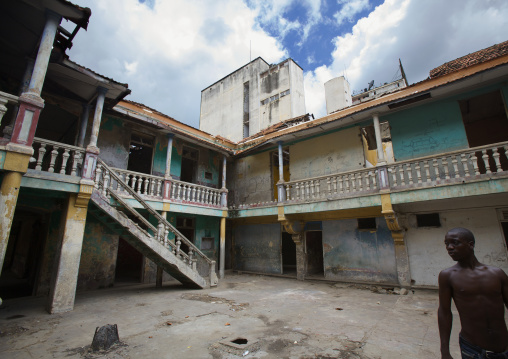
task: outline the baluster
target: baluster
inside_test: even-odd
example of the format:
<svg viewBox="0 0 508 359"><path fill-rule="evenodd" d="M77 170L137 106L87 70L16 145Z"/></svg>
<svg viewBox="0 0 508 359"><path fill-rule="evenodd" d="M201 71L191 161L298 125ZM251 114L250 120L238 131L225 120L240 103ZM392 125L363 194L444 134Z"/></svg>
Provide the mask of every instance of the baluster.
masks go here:
<svg viewBox="0 0 508 359"><path fill-rule="evenodd" d="M449 172L448 164L448 160L446 156L445 157L441 157L443 158L441 159L444 172L445 176L445 179L450 179Z"/></svg>
<svg viewBox="0 0 508 359"><path fill-rule="evenodd" d="M296 200L299 200L300 198L300 189L299 182L296 182L295 187Z"/></svg>
<svg viewBox="0 0 508 359"><path fill-rule="evenodd" d="M343 175L339 175L338 177L339 181L338 180L339 184L339 194L345 193L344 192L344 188L345 186L344 181L344 177Z"/></svg>
<svg viewBox="0 0 508 359"><path fill-rule="evenodd" d="M493 156L495 161L496 167L496 172L501 172L502 170L500 160L500 155L497 148L493 148L492 150L493 152Z"/></svg>
<svg viewBox="0 0 508 359"><path fill-rule="evenodd" d="M482 153L482 158L486 169L486 173L489 174L493 173L492 172L490 168L489 159L488 153L486 149L485 149L481 151Z"/></svg>
<svg viewBox="0 0 508 359"><path fill-rule="evenodd" d="M434 172L436 180L440 180L440 179L439 164L437 158L433 158L435 159L432 159L433 169L434 167Z"/></svg>
<svg viewBox="0 0 508 359"><path fill-rule="evenodd" d="M176 258L181 258L180 249L181 245L181 241L180 236L177 235L176 238L177 239L176 242L175 255L178 257Z"/></svg>
<svg viewBox="0 0 508 359"><path fill-rule="evenodd" d="M148 187L150 179L148 177L144 177L143 180L143 184L144 186L142 190L144 195L148 195L149 194L148 189Z"/></svg>
<svg viewBox="0 0 508 359"><path fill-rule="evenodd" d="M301 200L305 200L305 184L304 182L300 182L301 186Z"/></svg>
<svg viewBox="0 0 508 359"><path fill-rule="evenodd" d="M50 165L48 171L48 172L53 173L54 171L54 167L57 155L58 155L58 147L53 146L53 150L51 152L51 156Z"/></svg>
<svg viewBox="0 0 508 359"><path fill-rule="evenodd" d="M359 192L363 191L363 181L365 173L359 173L357 174L358 184L358 190Z"/></svg>
<svg viewBox="0 0 508 359"><path fill-rule="evenodd" d="M307 200L311 198L311 186L310 181L306 181L305 184L305 190L306 188L305 195L305 199Z"/></svg>
<svg viewBox="0 0 508 359"><path fill-rule="evenodd" d="M219 192L215 191L217 192L214 192L215 204L217 206L219 206L220 202L219 204L220 200L220 196Z"/></svg>
<svg viewBox="0 0 508 359"><path fill-rule="evenodd" d="M95 182L94 187L97 191L99 188L99 184L101 176L102 168L102 164L99 162L98 161L96 168Z"/></svg>
<svg viewBox="0 0 508 359"><path fill-rule="evenodd" d="M414 183L412 177L412 168L410 163L406 163L405 166L404 165L408 177L408 181L409 185L415 184Z"/></svg>
<svg viewBox="0 0 508 359"><path fill-rule="evenodd" d="M169 248L169 241L168 237L169 233L169 228L165 226L164 227L164 246Z"/></svg>
<svg viewBox="0 0 508 359"><path fill-rule="evenodd" d="M62 155L62 161L61 168L59 173L62 174L66 174L66 170L67 162L69 158L70 154L69 153L69 149L65 148L64 147L64 151Z"/></svg>
<svg viewBox="0 0 508 359"><path fill-rule="evenodd" d="M321 194L320 193L320 180L316 180L316 197L319 198L320 198Z"/></svg>
<svg viewBox="0 0 508 359"><path fill-rule="evenodd" d="M349 193L350 184L349 183L349 175L345 175L343 176L344 184L344 191L345 193Z"/></svg>
<svg viewBox="0 0 508 359"><path fill-rule="evenodd" d="M43 158L46 152L46 144L41 143L41 145L38 152L38 157L37 164L35 169L38 171L40 171L42 170L42 166Z"/></svg>
<svg viewBox="0 0 508 359"><path fill-rule="evenodd" d="M421 162L419 161L415 163L415 168L417 179L417 183L420 184L422 183L421 165Z"/></svg>
<svg viewBox="0 0 508 359"><path fill-rule="evenodd" d="M379 171L375 170L371 172L372 180L372 189L376 190L378 186L377 185L377 181L378 175L377 177L378 172Z"/></svg>
<svg viewBox="0 0 508 359"><path fill-rule="evenodd" d="M193 251L192 246L190 249L189 247L188 258L188 264L191 265L192 265L193 260L192 259L193 255Z"/></svg>
<svg viewBox="0 0 508 359"><path fill-rule="evenodd" d="M183 185L181 183L177 183L177 188L176 199L181 200L182 198L181 194Z"/></svg>
<svg viewBox="0 0 508 359"><path fill-rule="evenodd" d="M327 181L328 196L329 195L331 194L331 177L327 177L326 181Z"/></svg>
<svg viewBox="0 0 508 359"><path fill-rule="evenodd" d="M175 193L178 186L179 188L179 184L175 182L173 182L171 188L171 198L174 199L175 199Z"/></svg>
<svg viewBox="0 0 508 359"><path fill-rule="evenodd" d="M397 165L397 170L400 180L400 185L406 185L405 177L404 174L404 170L403 165L399 165L398 167Z"/></svg>
<svg viewBox="0 0 508 359"><path fill-rule="evenodd" d="M315 198L315 194L314 181L312 180L310 181L309 181L310 197L311 199Z"/></svg>
<svg viewBox="0 0 508 359"><path fill-rule="evenodd" d="M454 172L454 176L455 178L459 178L460 176L460 174L458 170L458 163L456 154L451 156L452 169Z"/></svg>
<svg viewBox="0 0 508 359"><path fill-rule="evenodd" d="M148 194L151 196L154 196L158 193L155 193L156 187L156 182L157 180L153 178L149 178Z"/></svg>
<svg viewBox="0 0 508 359"><path fill-rule="evenodd" d="M365 188L367 191L371 189L371 175L372 171L369 170L368 172L365 172Z"/></svg>
<svg viewBox="0 0 508 359"><path fill-rule="evenodd" d="M108 196L109 190L108 192L109 187L109 183L110 177L109 170L105 169L104 174L103 191L103 195L109 198Z"/></svg>
<svg viewBox="0 0 508 359"><path fill-rule="evenodd" d="M196 202L198 203L202 203L201 194L202 192L202 188L198 187L196 190Z"/></svg>
<svg viewBox="0 0 508 359"><path fill-rule="evenodd" d="M136 189L137 178L136 176L132 174L131 177L131 186L130 186L133 191L137 190Z"/></svg>
<svg viewBox="0 0 508 359"><path fill-rule="evenodd" d="M462 153L461 156L461 162L465 177L470 177L470 173L468 164L468 160L465 153Z"/></svg>
<svg viewBox="0 0 508 359"><path fill-rule="evenodd" d="M79 151L75 151L73 152L72 163L71 172L71 176L76 176L77 174L77 166L81 159L81 152Z"/></svg>
<svg viewBox="0 0 508 359"><path fill-rule="evenodd" d="M395 166L391 167L390 167L388 171L390 172L392 176L392 180L393 186L397 186L398 185L397 180L397 167Z"/></svg>
<svg viewBox="0 0 508 359"><path fill-rule="evenodd" d="M480 172L478 164L478 159L476 155L476 153L472 153L471 155L470 153L470 160L472 161L474 169L475 175L480 175Z"/></svg>
<svg viewBox="0 0 508 359"><path fill-rule="evenodd" d="M351 192L356 192L356 177L354 173L353 173L351 174L350 175L350 182L349 180L350 184Z"/></svg>
<svg viewBox="0 0 508 359"><path fill-rule="evenodd" d="M287 184L283 187L285 187L286 193L286 200L289 201L291 200L290 191L290 189L291 185Z"/></svg>
<svg viewBox="0 0 508 359"><path fill-rule="evenodd" d="M429 162L430 161L426 160L424 162L424 168L425 172L426 182L430 182L431 180L430 172L429 167Z"/></svg>
<svg viewBox="0 0 508 359"><path fill-rule="evenodd" d="M337 193L337 176L334 176L332 180L333 188L333 194L336 195Z"/></svg>

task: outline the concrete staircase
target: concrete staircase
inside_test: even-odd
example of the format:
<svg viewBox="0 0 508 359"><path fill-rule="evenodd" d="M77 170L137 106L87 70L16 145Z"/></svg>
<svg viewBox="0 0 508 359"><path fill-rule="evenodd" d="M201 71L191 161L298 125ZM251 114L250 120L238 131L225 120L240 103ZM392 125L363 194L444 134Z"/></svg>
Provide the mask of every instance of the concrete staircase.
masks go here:
<svg viewBox="0 0 508 359"><path fill-rule="evenodd" d="M193 288L206 288L212 286L216 286L218 281L215 270L215 261L208 259L191 241L186 238L149 205L114 172L102 160L98 161L95 189L92 194L89 212L101 221L113 232L122 236L127 242L173 277L186 286ZM128 203L134 199L150 214L157 219L158 225L154 226ZM169 233L174 233L174 242L168 238ZM182 244L185 244L186 250L182 250Z"/></svg>

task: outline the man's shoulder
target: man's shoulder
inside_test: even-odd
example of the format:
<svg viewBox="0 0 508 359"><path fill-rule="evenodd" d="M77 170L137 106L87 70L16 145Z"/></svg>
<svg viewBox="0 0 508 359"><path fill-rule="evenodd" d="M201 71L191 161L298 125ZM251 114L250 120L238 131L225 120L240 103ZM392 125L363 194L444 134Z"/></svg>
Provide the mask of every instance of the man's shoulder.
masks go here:
<svg viewBox="0 0 508 359"><path fill-rule="evenodd" d="M461 268L456 264L452 266L442 270L439 275L439 276L448 277L454 272L455 272Z"/></svg>

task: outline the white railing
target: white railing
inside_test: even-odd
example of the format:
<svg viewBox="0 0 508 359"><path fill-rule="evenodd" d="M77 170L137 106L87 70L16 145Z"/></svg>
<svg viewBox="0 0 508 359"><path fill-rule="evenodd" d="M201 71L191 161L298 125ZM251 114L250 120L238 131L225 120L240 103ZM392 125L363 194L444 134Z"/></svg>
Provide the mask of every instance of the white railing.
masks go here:
<svg viewBox="0 0 508 359"><path fill-rule="evenodd" d="M377 169L372 168L352 171L337 174L321 176L303 180L291 181L284 183L284 188L286 192L286 200L290 202L293 201L297 202L306 201L320 200L329 198L346 197L363 193L370 193L378 190L377 177Z"/></svg>
<svg viewBox="0 0 508 359"><path fill-rule="evenodd" d="M30 160L30 168L40 171L52 173L58 173L63 175L80 176L85 152L84 148L68 145L35 137L33 144L34 152L33 156Z"/></svg>
<svg viewBox="0 0 508 359"><path fill-rule="evenodd" d="M474 179L480 179L486 176L488 177L494 174L504 172L508 170L508 161L506 155L508 148L508 142L494 144L456 151L399 162L392 164L387 167L390 186L393 189L415 186L427 186L442 183L464 182Z"/></svg>
<svg viewBox="0 0 508 359"><path fill-rule="evenodd" d="M176 180L171 180L171 194L170 196L171 200L191 203L195 203L201 205L207 206L220 207L221 199L221 190L208 187L204 186Z"/></svg>
<svg viewBox="0 0 508 359"><path fill-rule="evenodd" d="M18 97L10 94L0 91L0 125L2 122L3 117L8 110L7 105L8 104L13 105L17 105L18 103Z"/></svg>
<svg viewBox="0 0 508 359"><path fill-rule="evenodd" d="M112 168L128 186L134 190L137 194L149 196L162 197L163 186L164 182L164 177L160 177L126 170L116 168ZM101 171L100 166L97 170ZM111 185L115 184L113 182Z"/></svg>

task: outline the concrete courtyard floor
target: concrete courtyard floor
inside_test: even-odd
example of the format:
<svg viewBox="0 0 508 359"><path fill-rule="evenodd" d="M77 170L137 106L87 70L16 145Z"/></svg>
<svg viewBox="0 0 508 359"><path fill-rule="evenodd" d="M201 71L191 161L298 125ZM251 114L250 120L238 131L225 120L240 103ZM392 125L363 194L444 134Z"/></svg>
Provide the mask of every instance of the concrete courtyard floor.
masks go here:
<svg viewBox="0 0 508 359"><path fill-rule="evenodd" d="M218 287L204 290L189 290L174 282L166 283L161 289L150 285L135 285L78 293L73 312L51 315L44 311L45 299L31 297L5 301L0 310L0 358L274 358L349 358L354 359L439 358L439 339L436 315L438 303L437 290L416 290L405 296L373 291L371 286L313 281L297 281L293 279L245 274L227 273L226 278L219 283ZM121 343L104 352L92 352L90 347L96 327L117 323ZM455 310L451 349L454 358L460 358L458 346L459 319Z"/></svg>

